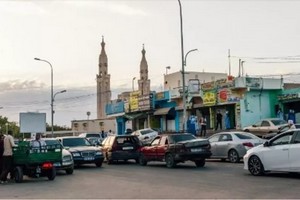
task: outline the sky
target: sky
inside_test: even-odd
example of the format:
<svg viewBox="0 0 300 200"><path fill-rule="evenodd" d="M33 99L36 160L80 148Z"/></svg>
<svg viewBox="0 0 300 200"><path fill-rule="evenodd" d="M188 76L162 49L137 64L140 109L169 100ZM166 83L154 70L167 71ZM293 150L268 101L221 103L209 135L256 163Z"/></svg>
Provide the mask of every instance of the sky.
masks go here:
<svg viewBox="0 0 300 200"><path fill-rule="evenodd" d="M0 66L1 71L0 80L0 115L8 117L9 121L19 122L19 112L47 112L47 121L50 125L50 85L50 65L33 59L37 57L49 61L53 66L54 93L67 89L67 92L56 95L54 105L55 114L54 119L54 124L70 127L72 120L78 120L87 119L87 111L91 112L90 119L96 119L96 74L98 74L98 61L101 48L102 35L106 44L106 51L108 58L108 72L111 76L111 88L113 99L119 93L132 90L132 77L139 77L139 67L142 56L141 52L144 43L152 90L161 90L163 85L163 78L167 66L171 66L167 73L178 72L181 68L180 16L178 0L101 0L21 1L10 1L0 0ZM199 50L188 54L185 71L197 71L229 73L228 51L230 48L231 60L230 73L237 77L239 72L238 59L244 60L244 75L263 76L273 76L283 74L286 81L294 82L299 79L300 45L300 26L299 19L300 1L289 1L269 0L261 1L235 0L213 1L197 0L181 0L183 21L183 32L184 54L193 49Z"/></svg>

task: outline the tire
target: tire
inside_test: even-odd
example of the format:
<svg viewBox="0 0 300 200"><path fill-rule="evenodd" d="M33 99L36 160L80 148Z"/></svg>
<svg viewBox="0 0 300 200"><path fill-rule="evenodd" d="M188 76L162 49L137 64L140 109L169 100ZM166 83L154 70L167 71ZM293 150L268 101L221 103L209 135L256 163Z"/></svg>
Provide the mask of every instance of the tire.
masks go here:
<svg viewBox="0 0 300 200"><path fill-rule="evenodd" d="M195 163L197 167L204 167L205 165L205 159L200 159L202 160L196 160Z"/></svg>
<svg viewBox="0 0 300 200"><path fill-rule="evenodd" d="M141 153L139 157L138 163L142 166L146 166L147 164L147 160L145 158L144 154Z"/></svg>
<svg viewBox="0 0 300 200"><path fill-rule="evenodd" d="M228 158L231 163L238 163L240 160L239 155L237 151L233 149L231 149L228 153Z"/></svg>
<svg viewBox="0 0 300 200"><path fill-rule="evenodd" d="M255 176L260 176L264 174L264 169L263 165L260 160L257 156L251 156L248 161L248 169L251 174Z"/></svg>
<svg viewBox="0 0 300 200"><path fill-rule="evenodd" d="M176 165L176 163L173 156L171 155L173 154L168 153L165 157L166 162L166 166L169 168L174 168Z"/></svg>
<svg viewBox="0 0 300 200"><path fill-rule="evenodd" d="M101 167L103 162L101 161L99 161L94 164L98 167Z"/></svg>
<svg viewBox="0 0 300 200"><path fill-rule="evenodd" d="M72 167L70 168L69 168L65 170L66 172L66 174L71 175L69 174L73 174L74 168Z"/></svg>
<svg viewBox="0 0 300 200"><path fill-rule="evenodd" d="M251 132L247 129L245 129L244 132Z"/></svg>
<svg viewBox="0 0 300 200"><path fill-rule="evenodd" d="M54 167L48 171L47 174L48 180L52 181L53 180L55 179L56 175L56 170Z"/></svg>
<svg viewBox="0 0 300 200"><path fill-rule="evenodd" d="M23 171L22 167L18 166L14 169L14 179L16 183L21 183L23 180Z"/></svg>

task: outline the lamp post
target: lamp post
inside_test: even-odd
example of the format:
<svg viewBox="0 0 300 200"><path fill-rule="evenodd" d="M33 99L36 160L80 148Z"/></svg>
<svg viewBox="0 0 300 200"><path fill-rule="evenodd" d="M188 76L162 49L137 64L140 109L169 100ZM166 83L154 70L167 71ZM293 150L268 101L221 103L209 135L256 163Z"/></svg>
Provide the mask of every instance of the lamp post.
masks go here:
<svg viewBox="0 0 300 200"><path fill-rule="evenodd" d="M61 90L63 91L56 92L53 96L53 101L52 105L54 103L55 99L55 96L58 94L67 92L67 90ZM52 120L52 124L54 120L54 114L55 112L53 108ZM52 130L52 137L54 137L53 132ZM54 106L55 105L53 105L53 106ZM52 126L53 128L53 125Z"/></svg>
<svg viewBox="0 0 300 200"><path fill-rule="evenodd" d="M136 78L137 77L133 77L132 82L132 91L134 91L134 81Z"/></svg>
<svg viewBox="0 0 300 200"><path fill-rule="evenodd" d="M53 68L50 62L49 61L38 58L34 58L34 60L45 62L49 64L51 69L51 133L53 138L53 111L54 113L53 108L53 100L54 102L53 93Z"/></svg>
<svg viewBox="0 0 300 200"><path fill-rule="evenodd" d="M168 73L168 69L169 71L171 67L169 66L168 66L166 68L166 76Z"/></svg>

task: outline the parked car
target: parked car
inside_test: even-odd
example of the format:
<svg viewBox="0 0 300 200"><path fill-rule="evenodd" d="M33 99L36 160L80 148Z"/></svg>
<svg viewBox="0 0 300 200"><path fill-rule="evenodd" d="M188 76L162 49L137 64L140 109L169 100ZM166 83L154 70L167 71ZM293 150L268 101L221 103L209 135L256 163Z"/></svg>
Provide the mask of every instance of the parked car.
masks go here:
<svg viewBox="0 0 300 200"><path fill-rule="evenodd" d="M281 126L278 131L279 132L274 133L270 133L263 136L261 137L268 140L272 138L277 135L287 131L291 128L290 127L287 123L287 125ZM300 124L294 124L296 126L294 127L298 129L300 128Z"/></svg>
<svg viewBox="0 0 300 200"><path fill-rule="evenodd" d="M78 137L83 137L88 139L89 138L98 138L100 142L101 141L102 142L104 138L102 138L101 133L82 133L78 135L80 136Z"/></svg>
<svg viewBox="0 0 300 200"><path fill-rule="evenodd" d="M250 173L255 176L262 175L266 172L270 171L289 172L300 172L300 159L299 155L300 149L300 129L293 129L295 130L290 130L280 134L271 139L267 141L262 145L260 145L249 150L244 157L244 169L249 170Z"/></svg>
<svg viewBox="0 0 300 200"><path fill-rule="evenodd" d="M180 162L184 162L189 160L194 161L197 167L203 167L205 164L205 159L211 157L210 144L207 139L203 139L197 138L191 134L187 133L177 133L175 134L163 134L156 136L154 140L147 146L141 147L139 161L140 165L147 165L148 162L153 161L165 161L168 168L172 168L176 166L176 164Z"/></svg>
<svg viewBox="0 0 300 200"><path fill-rule="evenodd" d="M211 158L217 158L223 160L224 160L228 159L230 162L235 163L239 162L243 157L246 154L247 150L251 149L252 147L257 146L263 143L265 141L264 140L258 137L253 134L244 132L221 132L213 135L208 138L209 142L210 142L212 155Z"/></svg>
<svg viewBox="0 0 300 200"><path fill-rule="evenodd" d="M79 165L83 164L94 163L97 167L101 167L104 159L102 152L102 149L98 147L92 145L86 138L77 136L68 136L64 137L61 137L57 138L67 150L69 150L72 154L74 162L75 165Z"/></svg>
<svg viewBox="0 0 300 200"><path fill-rule="evenodd" d="M54 167L55 165L56 170L66 170L64 171L68 174L73 174L74 167L74 163L72 155L69 151L64 148L58 139L54 138L43 138L43 139L47 145L56 145L61 146L62 150L62 160L59 162L53 163Z"/></svg>
<svg viewBox="0 0 300 200"><path fill-rule="evenodd" d="M150 128L144 128L146 129L141 129L133 132L131 135L134 135L138 137L140 141L144 144L149 144L158 134L158 132Z"/></svg>
<svg viewBox="0 0 300 200"><path fill-rule="evenodd" d="M138 164L139 152L140 148L142 147L142 143L139 140L137 136L131 135L117 135L113 136L109 136L103 140L102 144L102 148L104 156L108 164L110 164L114 162L112 161L124 160L125 162L131 159L134 159Z"/></svg>
<svg viewBox="0 0 300 200"><path fill-rule="evenodd" d="M243 128L243 131L248 132L250 132L258 136L262 137L267 134L270 133L277 133L281 127L287 125L287 122L278 118L270 118L268 119L264 119L250 126Z"/></svg>
<svg viewBox="0 0 300 200"><path fill-rule="evenodd" d="M91 144L95 146L99 146L102 142L102 139L98 137L90 137L86 139L91 143Z"/></svg>

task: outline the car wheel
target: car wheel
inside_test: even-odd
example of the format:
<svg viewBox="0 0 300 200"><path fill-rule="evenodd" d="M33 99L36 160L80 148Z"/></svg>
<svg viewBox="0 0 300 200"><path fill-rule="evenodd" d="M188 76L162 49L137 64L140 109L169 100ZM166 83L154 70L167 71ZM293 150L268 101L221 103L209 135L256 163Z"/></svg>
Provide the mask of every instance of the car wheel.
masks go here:
<svg viewBox="0 0 300 200"><path fill-rule="evenodd" d="M244 132L251 132L247 129L245 129Z"/></svg>
<svg viewBox="0 0 300 200"><path fill-rule="evenodd" d="M146 160L144 155L141 153L139 156L139 161L138 161L141 166L146 166L147 164L147 160Z"/></svg>
<svg viewBox="0 0 300 200"><path fill-rule="evenodd" d="M56 169L54 167L50 170L49 170L47 174L48 180L52 180L51 181L55 179L56 175Z"/></svg>
<svg viewBox="0 0 300 200"><path fill-rule="evenodd" d="M171 155L173 154L168 153L170 154L167 154L165 158L166 162L166 166L169 168L174 168L176 165L176 163L173 156Z"/></svg>
<svg viewBox="0 0 300 200"><path fill-rule="evenodd" d="M95 164L97 167L101 167L102 165L102 161L97 161L99 162L95 162Z"/></svg>
<svg viewBox="0 0 300 200"><path fill-rule="evenodd" d="M249 158L248 165L248 169L251 174L255 176L259 176L264 174L264 169L263 165L260 160L257 156L252 156Z"/></svg>
<svg viewBox="0 0 300 200"><path fill-rule="evenodd" d="M16 183L21 183L23 180L23 171L22 167L18 166L17 166L14 171L14 179Z"/></svg>
<svg viewBox="0 0 300 200"><path fill-rule="evenodd" d="M233 149L231 150L230 150L228 154L228 158L231 163L238 163L240 159L237 151Z"/></svg>
<svg viewBox="0 0 300 200"><path fill-rule="evenodd" d="M70 174L68 175L73 174L74 168L72 167L70 168L69 168L65 170L67 175L68 174Z"/></svg>
<svg viewBox="0 0 300 200"><path fill-rule="evenodd" d="M200 159L202 160L196 160L195 163L197 167L204 167L205 163L205 159Z"/></svg>

